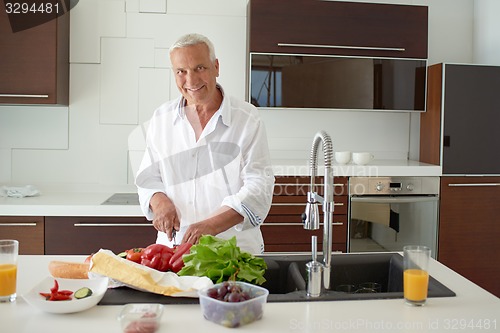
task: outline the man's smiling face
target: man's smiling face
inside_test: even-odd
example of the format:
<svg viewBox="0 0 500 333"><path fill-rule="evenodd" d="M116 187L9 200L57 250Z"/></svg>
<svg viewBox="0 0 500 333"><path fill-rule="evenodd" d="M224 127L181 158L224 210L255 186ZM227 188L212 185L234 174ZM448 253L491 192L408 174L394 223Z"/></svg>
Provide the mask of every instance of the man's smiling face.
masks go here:
<svg viewBox="0 0 500 333"><path fill-rule="evenodd" d="M216 83L216 79L219 75L219 67L218 60L211 61L208 48L205 44L201 43L195 45L179 48L172 51L170 57L175 77L177 87L186 100L188 105L199 105L208 104L214 97L217 93Z"/></svg>

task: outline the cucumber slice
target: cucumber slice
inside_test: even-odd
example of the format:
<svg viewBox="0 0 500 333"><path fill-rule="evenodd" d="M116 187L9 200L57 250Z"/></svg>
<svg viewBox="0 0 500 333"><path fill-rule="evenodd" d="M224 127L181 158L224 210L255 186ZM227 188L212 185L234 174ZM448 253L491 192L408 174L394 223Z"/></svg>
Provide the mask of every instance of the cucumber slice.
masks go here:
<svg viewBox="0 0 500 333"><path fill-rule="evenodd" d="M86 287L83 287L79 289L74 293L74 297L77 299L80 299L85 298L91 296L93 292L92 291L90 288Z"/></svg>

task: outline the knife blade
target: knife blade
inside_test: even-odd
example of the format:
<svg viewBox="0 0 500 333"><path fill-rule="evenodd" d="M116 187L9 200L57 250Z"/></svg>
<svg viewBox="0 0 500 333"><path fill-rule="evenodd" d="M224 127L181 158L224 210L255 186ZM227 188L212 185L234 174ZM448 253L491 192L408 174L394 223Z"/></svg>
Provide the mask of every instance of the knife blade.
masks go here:
<svg viewBox="0 0 500 333"><path fill-rule="evenodd" d="M172 236L173 244L174 246L178 245L176 241L176 231L174 228L172 231Z"/></svg>

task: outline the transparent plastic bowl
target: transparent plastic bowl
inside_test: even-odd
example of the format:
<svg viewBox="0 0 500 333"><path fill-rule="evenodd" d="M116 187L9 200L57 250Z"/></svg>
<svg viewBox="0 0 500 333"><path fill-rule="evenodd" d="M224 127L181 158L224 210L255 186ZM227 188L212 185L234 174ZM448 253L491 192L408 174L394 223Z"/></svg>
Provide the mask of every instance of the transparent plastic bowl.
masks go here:
<svg viewBox="0 0 500 333"><path fill-rule="evenodd" d="M161 318L163 311L163 305L155 303L132 303L124 305L118 317L123 332L128 333L133 333L146 332L151 333L155 332L159 329Z"/></svg>
<svg viewBox="0 0 500 333"><path fill-rule="evenodd" d="M239 302L228 302L219 300L208 296L209 290L215 288L218 290L224 283L220 283L208 288L199 291L199 300L204 317L208 320L226 327L239 327L253 322L262 318L263 314L264 306L266 304L269 293L267 289L252 284L236 281L238 282L228 282L232 285L237 285L250 296L250 299Z"/></svg>

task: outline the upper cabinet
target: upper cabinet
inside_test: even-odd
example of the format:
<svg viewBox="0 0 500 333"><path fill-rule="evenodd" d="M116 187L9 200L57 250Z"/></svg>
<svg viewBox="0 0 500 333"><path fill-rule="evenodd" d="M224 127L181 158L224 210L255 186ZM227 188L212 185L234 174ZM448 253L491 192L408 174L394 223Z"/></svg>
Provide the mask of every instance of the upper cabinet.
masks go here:
<svg viewBox="0 0 500 333"><path fill-rule="evenodd" d="M424 6L377 4L335 1L305 0L249 0L249 71L248 100L258 107L269 108L346 109L408 111L425 111L428 31L428 8Z"/></svg>
<svg viewBox="0 0 500 333"><path fill-rule="evenodd" d="M28 11L23 13L23 8L19 8L17 13L13 12L8 15L7 8L1 7L0 18L0 104L51 104L68 105L69 99L69 13L62 13L63 7L51 7L48 14L49 9L44 7L44 12L42 17L40 7L32 8L38 12Z"/></svg>
<svg viewBox="0 0 500 333"><path fill-rule="evenodd" d="M500 121L500 96L498 88L500 84L500 66L461 64L442 64L429 65L428 72L427 112L421 115L420 134L420 161L440 165L444 175L485 175L500 174L500 154L498 154L498 125Z"/></svg>
<svg viewBox="0 0 500 333"><path fill-rule="evenodd" d="M280 53L330 54L339 55L381 57L414 58L426 59L428 55L428 8L423 6L380 4L334 1L306 0L251 0L249 12L250 26L250 52Z"/></svg>

